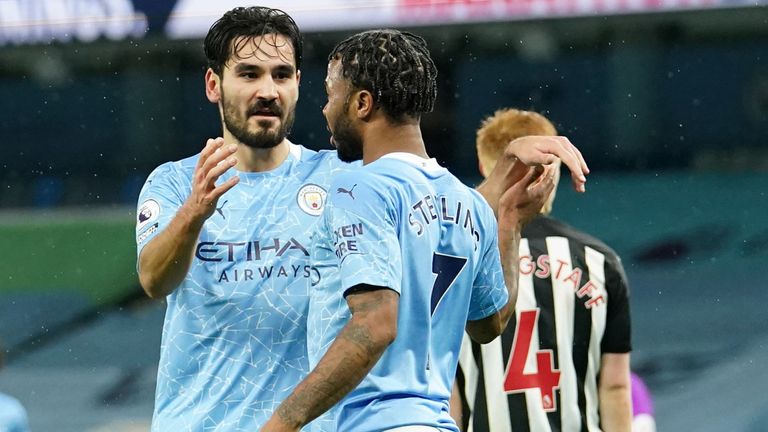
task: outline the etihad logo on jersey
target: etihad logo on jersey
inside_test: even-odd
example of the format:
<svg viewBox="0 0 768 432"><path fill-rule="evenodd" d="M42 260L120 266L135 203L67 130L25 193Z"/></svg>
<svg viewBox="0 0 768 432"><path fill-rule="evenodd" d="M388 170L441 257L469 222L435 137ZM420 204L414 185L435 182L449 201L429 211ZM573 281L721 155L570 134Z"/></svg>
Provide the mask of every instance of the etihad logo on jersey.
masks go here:
<svg viewBox="0 0 768 432"><path fill-rule="evenodd" d="M215 263L221 262L246 264L258 262L262 260L292 255L302 260L306 260L309 256L307 248L294 238L284 240L277 238L272 239L238 242L212 242L206 241L198 243L195 250L195 255L200 261ZM248 267L244 266L228 268L220 272L216 280L220 283L227 283L260 280L272 278L309 278L312 286L316 285L320 279L319 271L309 265L300 263L287 265L265 265Z"/></svg>
<svg viewBox="0 0 768 432"><path fill-rule="evenodd" d="M584 307L588 309L599 306L605 303L606 299L604 293L603 282L590 280L581 285L583 270L578 267L571 269L571 264L558 258L553 264L549 255L543 254L538 257L534 263L532 256L528 255L521 256L519 259L519 274L527 276L532 274L539 279L547 279L551 278L564 284L571 285L578 299L587 298L584 302Z"/></svg>
<svg viewBox="0 0 768 432"><path fill-rule="evenodd" d="M237 242L212 242L206 241L198 243L195 250L195 256L202 261L211 262L245 262L258 261L266 257L267 255L280 257L289 252L297 253L306 257L309 256L308 250L297 240L293 237L287 240L283 240L276 238L265 240L261 240Z"/></svg>
<svg viewBox="0 0 768 432"><path fill-rule="evenodd" d="M303 278L310 279L311 286L315 286L320 280L320 275L317 269L308 265L272 265L268 266L260 266L253 268L236 268L224 270L218 276L218 283L227 283L260 280L272 278Z"/></svg>
<svg viewBox="0 0 768 432"><path fill-rule="evenodd" d="M319 216L322 212L325 205L327 194L326 190L320 186L315 184L306 184L300 188L297 194L297 203L302 211L313 216Z"/></svg>
<svg viewBox="0 0 768 432"><path fill-rule="evenodd" d="M430 224L437 221L443 226L455 226L460 227L472 235L475 250L477 249L480 238L480 233L475 228L471 208L466 206L459 200L452 202L445 196L436 197L428 195L411 205L413 211L409 212L408 221L411 228L415 232L417 236L421 236Z"/></svg>

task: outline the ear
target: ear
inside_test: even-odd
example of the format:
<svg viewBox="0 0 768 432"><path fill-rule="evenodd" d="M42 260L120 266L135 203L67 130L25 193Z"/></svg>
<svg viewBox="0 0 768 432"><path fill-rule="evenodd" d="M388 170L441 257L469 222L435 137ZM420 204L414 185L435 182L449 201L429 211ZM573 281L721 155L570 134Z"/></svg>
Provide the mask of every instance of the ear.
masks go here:
<svg viewBox="0 0 768 432"><path fill-rule="evenodd" d="M478 158L478 169L480 173L483 178L487 178L487 174L485 171L483 163Z"/></svg>
<svg viewBox="0 0 768 432"><path fill-rule="evenodd" d="M296 77L297 89L296 96L294 102L297 103L298 103L300 92L301 72L302 71L298 70L296 72Z"/></svg>
<svg viewBox="0 0 768 432"><path fill-rule="evenodd" d="M354 109L357 117L362 120L368 120L374 111L374 99L372 94L366 90L361 90L354 93L351 105Z"/></svg>
<svg viewBox="0 0 768 432"><path fill-rule="evenodd" d="M205 74L205 87L206 95L209 101L213 103L219 103L221 99L221 80L219 76L210 68L208 68Z"/></svg>

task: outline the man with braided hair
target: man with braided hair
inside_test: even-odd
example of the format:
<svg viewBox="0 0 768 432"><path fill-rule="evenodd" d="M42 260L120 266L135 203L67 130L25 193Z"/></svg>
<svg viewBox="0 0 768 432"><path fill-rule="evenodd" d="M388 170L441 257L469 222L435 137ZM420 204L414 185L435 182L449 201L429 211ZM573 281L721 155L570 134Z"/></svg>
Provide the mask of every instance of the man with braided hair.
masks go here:
<svg viewBox="0 0 768 432"><path fill-rule="evenodd" d="M436 69L423 39L410 33L384 29L359 33L341 42L331 53L325 83L328 99L323 111L340 159L347 161L363 160L363 167L337 175L332 182L325 211L315 230L310 262L320 273L320 282L311 290L308 323L308 347L312 371L280 405L262 431L296 431L337 404L319 427L326 430L357 431L458 431L447 410L464 327L481 344L499 336L513 312L516 295L517 253L521 225L536 214L553 187L553 170L544 167L530 168L519 162L507 167L512 186L498 199L499 231L492 209L478 193L467 187L427 155L420 129L420 116L431 111L436 97ZM500 256L511 265L502 269Z"/></svg>
<svg viewBox="0 0 768 432"><path fill-rule="evenodd" d="M311 229L322 213L333 174L350 168L339 160L335 151L314 151L288 140L298 98L303 39L294 20L282 10L254 6L235 8L225 13L210 29L203 44L209 65L204 78L206 97L219 108L222 138L210 139L199 155L163 164L151 173L140 193L136 229L139 282L150 297L167 300L155 401L152 431L258 431L289 392L308 373L307 342L307 315L311 285L320 275L310 264ZM542 140L543 148L517 155L532 160L573 156L562 143ZM506 188L506 172L501 169L496 182L486 183L486 196L493 200ZM358 194L358 189L350 188L349 195Z"/></svg>

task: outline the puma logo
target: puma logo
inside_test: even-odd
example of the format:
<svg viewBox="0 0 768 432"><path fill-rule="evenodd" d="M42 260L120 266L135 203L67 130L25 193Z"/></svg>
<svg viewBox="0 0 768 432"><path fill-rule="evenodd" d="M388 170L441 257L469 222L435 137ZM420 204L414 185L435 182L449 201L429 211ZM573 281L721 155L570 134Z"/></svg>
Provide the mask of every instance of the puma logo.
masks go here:
<svg viewBox="0 0 768 432"><path fill-rule="evenodd" d="M348 190L342 187L337 188L337 193L345 193L349 195L352 199L356 199L355 198L353 194L353 190L357 185L356 183L352 188Z"/></svg>
<svg viewBox="0 0 768 432"><path fill-rule="evenodd" d="M221 205L220 207L216 207L216 212L218 212L221 216L222 218L226 219L226 218L223 212L223 208L228 202L228 200L225 200Z"/></svg>

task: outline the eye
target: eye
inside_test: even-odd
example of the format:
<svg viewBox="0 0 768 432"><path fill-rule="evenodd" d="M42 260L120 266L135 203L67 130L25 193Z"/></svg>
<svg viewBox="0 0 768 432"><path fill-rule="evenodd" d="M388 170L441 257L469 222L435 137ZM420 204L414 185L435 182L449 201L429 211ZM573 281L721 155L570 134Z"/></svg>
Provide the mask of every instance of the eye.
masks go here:
<svg viewBox="0 0 768 432"><path fill-rule="evenodd" d="M291 78L291 73L287 72L277 72L275 75L275 79L282 80L286 80Z"/></svg>

